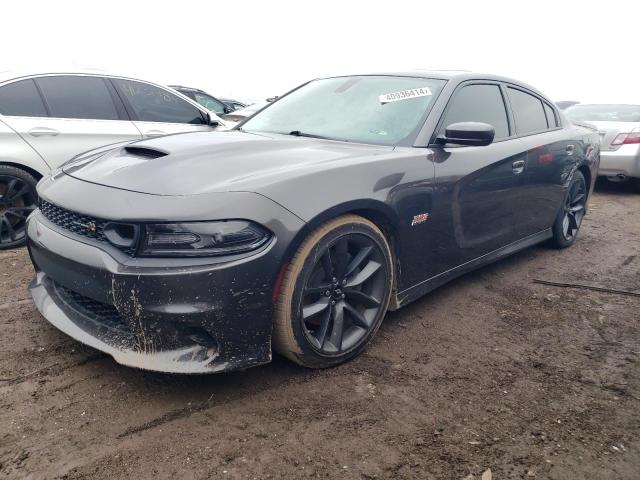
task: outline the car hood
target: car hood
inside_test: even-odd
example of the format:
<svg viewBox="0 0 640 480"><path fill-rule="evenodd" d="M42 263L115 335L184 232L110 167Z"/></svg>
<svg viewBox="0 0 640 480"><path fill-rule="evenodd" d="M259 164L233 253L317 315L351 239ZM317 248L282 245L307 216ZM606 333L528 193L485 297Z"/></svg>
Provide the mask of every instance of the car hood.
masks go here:
<svg viewBox="0 0 640 480"><path fill-rule="evenodd" d="M393 147L366 145L274 134L258 134L246 132L232 131L228 132L200 132L171 135L132 143L105 151L90 152L64 165L63 170L66 174L81 180L115 188L157 195L187 195L231 191L253 191L259 193L260 187L319 168L327 168L337 162L357 162L359 158L369 158L377 153L388 153Z"/></svg>

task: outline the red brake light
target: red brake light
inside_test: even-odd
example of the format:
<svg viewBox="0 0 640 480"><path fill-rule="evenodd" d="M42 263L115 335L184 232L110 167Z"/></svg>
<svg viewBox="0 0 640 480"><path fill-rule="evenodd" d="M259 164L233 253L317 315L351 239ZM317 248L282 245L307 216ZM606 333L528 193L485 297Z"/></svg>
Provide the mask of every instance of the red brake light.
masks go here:
<svg viewBox="0 0 640 480"><path fill-rule="evenodd" d="M618 146L624 144L640 144L640 131L636 131L635 128L634 131L627 133L621 133L617 135L611 143L612 146Z"/></svg>
<svg viewBox="0 0 640 480"><path fill-rule="evenodd" d="M640 132L631 132L633 133L629 133L624 141L624 144L640 144Z"/></svg>

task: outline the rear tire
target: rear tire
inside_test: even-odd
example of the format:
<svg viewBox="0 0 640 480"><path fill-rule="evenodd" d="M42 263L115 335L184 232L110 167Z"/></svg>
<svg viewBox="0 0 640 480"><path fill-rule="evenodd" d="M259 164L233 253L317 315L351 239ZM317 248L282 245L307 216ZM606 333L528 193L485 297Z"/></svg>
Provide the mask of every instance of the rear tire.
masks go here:
<svg viewBox="0 0 640 480"><path fill-rule="evenodd" d="M631 180L633 188L636 191L634 192L640 193L640 178L632 178Z"/></svg>
<svg viewBox="0 0 640 480"><path fill-rule="evenodd" d="M571 246L576 240L585 212L587 197L587 186L584 176L580 171L576 171L573 176L570 182L561 208L552 227L553 235L550 243L555 247L561 249Z"/></svg>
<svg viewBox="0 0 640 480"><path fill-rule="evenodd" d="M26 237L26 218L37 206L36 179L33 175L21 169L7 165L0 165L0 250L15 248L24 245Z"/></svg>
<svg viewBox="0 0 640 480"><path fill-rule="evenodd" d="M364 350L375 334L383 319L389 304L394 276L391 251L387 240L378 227L367 219L354 215L345 215L329 221L312 232L299 247L286 272L279 295L274 320L273 346L275 351L303 366L313 368L326 368L342 363L354 357Z"/></svg>

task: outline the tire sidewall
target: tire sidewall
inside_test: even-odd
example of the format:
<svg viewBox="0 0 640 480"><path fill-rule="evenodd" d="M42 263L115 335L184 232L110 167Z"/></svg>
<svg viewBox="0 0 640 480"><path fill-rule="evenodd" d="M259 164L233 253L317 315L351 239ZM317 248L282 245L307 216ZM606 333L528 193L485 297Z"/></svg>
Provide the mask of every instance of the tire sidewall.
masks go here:
<svg viewBox="0 0 640 480"><path fill-rule="evenodd" d="M327 367L344 362L360 353L372 339L380 326L385 315L390 299L393 281L392 257L388 242L379 230L363 219L363 221L353 220L331 229L318 240L313 245L304 259L304 263L296 278L291 279L294 283L293 293L288 310L288 314L294 336L300 351L299 358L304 365L322 367ZM364 235L373 240L384 256L385 263L382 267L388 280L388 286L382 303L382 307L378 313L368 334L359 342L348 350L336 355L323 354L316 350L308 341L301 318L301 305L304 287L316 264L319 254L341 237L350 234L359 234Z"/></svg>

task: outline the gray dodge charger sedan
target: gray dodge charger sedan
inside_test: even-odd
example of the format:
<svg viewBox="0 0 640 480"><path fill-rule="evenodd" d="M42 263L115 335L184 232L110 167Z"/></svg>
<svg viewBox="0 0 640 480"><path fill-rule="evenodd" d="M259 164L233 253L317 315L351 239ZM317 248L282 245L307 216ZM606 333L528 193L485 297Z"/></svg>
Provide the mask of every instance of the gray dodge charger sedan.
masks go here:
<svg viewBox="0 0 640 480"><path fill-rule="evenodd" d="M545 95L522 83L498 76L423 72L335 77L311 81L288 93L231 131L178 134L101 148L76 157L38 183L39 206L27 221L28 248L37 274L30 287L36 306L48 321L72 337L105 352L124 365L169 372L202 373L249 367L271 361L272 349L307 367L329 367L359 354L374 336L388 309L398 309L457 276L545 240L560 249L575 243L600 162L597 131L569 123Z"/></svg>

